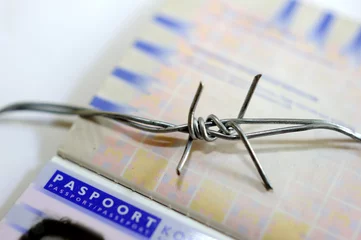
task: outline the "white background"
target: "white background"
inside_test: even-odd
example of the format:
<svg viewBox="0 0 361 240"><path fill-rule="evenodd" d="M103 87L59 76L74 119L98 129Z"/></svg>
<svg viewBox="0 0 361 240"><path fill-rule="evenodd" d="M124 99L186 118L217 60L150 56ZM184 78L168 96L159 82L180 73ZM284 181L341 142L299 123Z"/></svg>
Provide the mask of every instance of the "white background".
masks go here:
<svg viewBox="0 0 361 240"><path fill-rule="evenodd" d="M121 45L128 36L129 30L134 30L134 24L139 17L150 11L160 1L142 0L100 0L96 1L82 0L75 1L19 0L0 0L0 106L19 101L31 100L70 103L80 105L86 105L111 69L121 56L124 49ZM24 113L15 113L0 116L0 219L21 193L34 178L45 163L55 154L58 147L70 127L72 118L62 118L42 114ZM327 8L361 22L361 0L307 0L307 2Z"/></svg>

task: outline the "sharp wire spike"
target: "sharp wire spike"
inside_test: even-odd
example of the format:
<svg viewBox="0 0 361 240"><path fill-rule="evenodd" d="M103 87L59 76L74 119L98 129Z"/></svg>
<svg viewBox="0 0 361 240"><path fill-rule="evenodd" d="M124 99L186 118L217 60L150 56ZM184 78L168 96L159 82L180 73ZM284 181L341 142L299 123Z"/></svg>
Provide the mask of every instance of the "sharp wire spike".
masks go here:
<svg viewBox="0 0 361 240"><path fill-rule="evenodd" d="M197 138L196 135L194 127L194 123L195 117L194 118L195 112L195 110L199 101L203 89L203 85L202 82L200 82L194 97L189 110L188 119L188 124L189 134L193 140Z"/></svg>
<svg viewBox="0 0 361 240"><path fill-rule="evenodd" d="M238 134L240 138L244 144L257 170L262 180L267 191L272 189L272 188L260 163L248 139L248 138L240 126L233 122L228 122L228 126L229 124ZM260 74L259 74L255 76L249 89L240 111L237 118L242 119L244 116L249 105L251 99L259 81L262 75Z"/></svg>
<svg viewBox="0 0 361 240"><path fill-rule="evenodd" d="M103 111L88 108L59 104L32 102L25 102L12 104L0 109L0 114L15 111L34 111L57 114L68 115L76 115L84 118L101 117L141 130L157 134L161 134L175 132L180 132L188 134L188 141L185 147L183 154L177 167L177 173L181 174L183 168L188 160L192 145L194 140L204 140L208 142L214 141L218 138L229 140L242 140L250 155L262 179L267 190L272 189L249 141L250 139L289 133L321 129L336 131L349 137L361 143L361 134L354 131L346 127L326 120L312 119L253 118L243 118L247 109L261 75L254 76L254 78L237 118L225 119L220 119L211 113L205 120L201 117L195 118L195 110L203 89L203 84L200 83L196 92L189 110L187 124L176 125L168 122L150 119L127 114ZM244 133L240 125L243 124L273 124L292 125L287 127L282 127L247 133Z"/></svg>
<svg viewBox="0 0 361 240"><path fill-rule="evenodd" d="M203 85L202 82L200 82L191 104L188 115L188 121L189 137L185 148L177 167L177 174L180 175L184 166L188 160L192 145L193 141L193 140L197 139L197 137L195 131L194 122L195 124L195 119L194 114L195 116L195 110L199 101L203 89Z"/></svg>
<svg viewBox="0 0 361 240"><path fill-rule="evenodd" d="M272 190L272 188L261 165L247 137L244 133L240 126L232 122L229 122L230 126L232 126L234 130L236 130L244 144L252 160L255 165L260 176L264 183L266 190Z"/></svg>
<svg viewBox="0 0 361 240"><path fill-rule="evenodd" d="M243 104L240 111L238 115L238 118L243 118L247 109L249 105L249 103L255 90L259 80L260 79L262 75L260 74L259 74L255 76L249 89Z"/></svg>
<svg viewBox="0 0 361 240"><path fill-rule="evenodd" d="M184 166L189 158L189 153L190 155L192 145L193 143L193 139L190 137L189 137L185 147L184 151L180 160L177 166L177 168L176 170L178 175L181 175L182 170Z"/></svg>

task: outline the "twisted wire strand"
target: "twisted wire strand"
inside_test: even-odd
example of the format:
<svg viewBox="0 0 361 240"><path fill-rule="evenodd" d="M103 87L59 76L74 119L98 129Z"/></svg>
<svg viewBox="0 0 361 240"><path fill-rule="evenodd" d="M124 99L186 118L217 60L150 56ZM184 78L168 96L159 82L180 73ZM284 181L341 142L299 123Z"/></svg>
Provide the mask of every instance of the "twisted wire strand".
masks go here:
<svg viewBox="0 0 361 240"><path fill-rule="evenodd" d="M203 86L201 82L198 88L191 104L188 115L188 124L177 125L167 122L126 114L102 111L82 107L60 104L36 102L29 102L17 103L6 106L0 110L0 114L16 111L33 111L65 115L76 115L84 118L101 117L109 119L119 123L124 124L137 129L157 134L162 133L181 132L189 135L187 143L183 154L177 167L177 173L181 174L183 168L188 160L192 145L194 140L203 140L209 142L215 141L218 138L228 140L242 140L262 179L266 189L271 190L272 188L250 144L249 139L311 130L318 129L323 129L335 131L345 135L357 141L361 142L361 134L357 133L346 127L329 121L316 119L294 119L272 118L244 118L247 109L261 75L254 76L254 78L237 118L219 119L216 115L211 114L205 119L201 117L195 118L195 110L202 92ZM275 125L279 124L292 126L273 128L266 130L244 133L241 126L245 124L262 124Z"/></svg>
<svg viewBox="0 0 361 240"><path fill-rule="evenodd" d="M201 126L207 130L204 133L211 137L216 137L228 140L240 140L239 136L232 131L229 130L226 126L228 122L233 122L237 124L273 124L294 125L298 124L302 126L294 126L281 128L277 128L268 130L252 132L245 135L249 138L255 138L275 135L317 129L324 129L333 130L348 136L357 141L361 141L361 134L355 132L350 129L338 124L326 120L310 119L292 119L270 118L245 118L241 119L237 118L231 119L220 119L212 114L208 116L206 122L201 117L194 121L194 128L198 129L197 126ZM188 133L188 124L177 125L170 123L131 115L109 112L95 110L87 108L66 105L47 103L31 102L12 104L0 109L0 114L3 113L15 111L33 111L57 114L70 115L76 115L87 118L94 117L104 117L136 128L142 130L153 133L166 133L177 132ZM206 140L208 136L201 136L198 133L196 139ZM220 129L217 131L210 128L216 126ZM194 130L198 132L200 130Z"/></svg>
<svg viewBox="0 0 361 240"><path fill-rule="evenodd" d="M203 120L204 124L199 124L199 118L194 120L194 126L204 125L206 129L206 134L212 137L216 137L227 140L240 140L238 134L226 127L228 122L233 122L237 124L266 124L273 125L277 124L288 125L294 125L298 124L298 126L285 127L247 133L246 136L250 139L288 133L318 129L323 129L332 130L348 136L357 141L361 141L361 134L355 132L350 129L338 124L326 120L310 119L292 119L270 118L244 118L240 119L236 118L224 119L220 119L212 114L208 116L206 121ZM15 111L31 111L67 115L77 115L85 118L98 117L104 117L120 123L125 124L138 129L153 133L167 133L176 132L189 133L188 124L183 124L177 125L163 121L156 120L130 115L96 110L87 108L65 105L49 103L33 102L26 102L9 105L0 110L0 114ZM196 139L207 139L205 137L197 135ZM212 130L211 127L219 127L219 130Z"/></svg>

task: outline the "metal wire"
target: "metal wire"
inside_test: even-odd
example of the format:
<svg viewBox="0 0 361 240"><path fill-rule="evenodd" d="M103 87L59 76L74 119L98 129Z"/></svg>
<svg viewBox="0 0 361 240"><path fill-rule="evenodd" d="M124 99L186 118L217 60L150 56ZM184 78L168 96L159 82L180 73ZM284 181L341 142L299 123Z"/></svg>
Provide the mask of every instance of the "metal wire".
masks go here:
<svg viewBox="0 0 361 240"><path fill-rule="evenodd" d="M177 125L162 121L145 118L132 115L103 111L87 108L60 104L33 102L16 103L0 109L0 114L15 111L34 111L57 114L68 115L76 115L84 118L103 117L137 129L157 134L162 133L181 132L189 135L187 144L176 170L178 174L181 174L183 169L186 164L190 154L193 140L204 140L208 142L215 141L217 138L229 140L242 140L246 148L258 171L266 189L271 190L272 188L248 139L312 130L317 129L323 129L335 131L345 135L357 141L361 142L361 134L357 133L346 127L326 120L310 119L293 119L271 118L244 118L247 109L261 75L255 76L240 110L237 118L221 119L211 113L205 120L201 117L195 119L195 110L203 89L202 83L200 83L189 110L187 124ZM276 128L248 133L244 133L241 127L242 124L270 124L274 125L279 124L292 126Z"/></svg>

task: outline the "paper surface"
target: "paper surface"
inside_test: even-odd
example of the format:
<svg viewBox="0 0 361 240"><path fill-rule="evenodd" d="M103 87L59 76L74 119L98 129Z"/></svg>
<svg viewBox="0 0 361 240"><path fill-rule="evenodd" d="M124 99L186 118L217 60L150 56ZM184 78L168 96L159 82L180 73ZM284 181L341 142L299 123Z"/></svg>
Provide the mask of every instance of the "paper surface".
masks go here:
<svg viewBox="0 0 361 240"><path fill-rule="evenodd" d="M361 26L326 11L308 7L296 1L220 1L174 1L168 0L140 30L138 35L89 105L102 110L133 114L180 124L186 123L189 106L200 80L205 86L195 115L205 117L212 113L221 118L236 117L254 76L259 73L263 74L245 117L276 118L313 118L330 120L360 132L361 113L357 110L361 97ZM92 170L235 238L256 239L361 239L361 149L359 144L338 133L320 130L250 140L273 187L274 192L265 192L257 173L242 143L218 140L212 143L196 140L184 177L177 177L175 168L184 148L187 136L183 134L153 135L138 131L104 120L94 121L79 119L73 127L59 151L60 155ZM259 125L245 125L243 129L247 132L259 130Z"/></svg>

